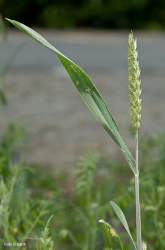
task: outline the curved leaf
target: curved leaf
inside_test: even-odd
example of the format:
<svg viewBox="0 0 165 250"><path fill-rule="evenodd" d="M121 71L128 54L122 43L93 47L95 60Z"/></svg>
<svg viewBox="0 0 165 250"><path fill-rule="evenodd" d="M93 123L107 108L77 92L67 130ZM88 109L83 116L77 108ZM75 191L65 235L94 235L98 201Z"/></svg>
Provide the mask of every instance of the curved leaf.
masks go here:
<svg viewBox="0 0 165 250"><path fill-rule="evenodd" d="M78 66L78 65L68 58L58 50L43 37L41 35L25 25L14 20L6 19L11 23L17 28L22 31L55 53L69 75L83 100L88 107L95 116L101 123L104 128L120 148L128 162L133 172L135 173L135 161L132 155L120 134L117 126L112 116L110 111L109 111L105 102L90 78L84 71L83 69Z"/></svg>
<svg viewBox="0 0 165 250"><path fill-rule="evenodd" d="M128 234L133 245L135 249L136 250L136 248L137 250L136 245L132 237L127 221L125 216L121 209L115 202L111 201L110 203L114 211L122 224Z"/></svg>

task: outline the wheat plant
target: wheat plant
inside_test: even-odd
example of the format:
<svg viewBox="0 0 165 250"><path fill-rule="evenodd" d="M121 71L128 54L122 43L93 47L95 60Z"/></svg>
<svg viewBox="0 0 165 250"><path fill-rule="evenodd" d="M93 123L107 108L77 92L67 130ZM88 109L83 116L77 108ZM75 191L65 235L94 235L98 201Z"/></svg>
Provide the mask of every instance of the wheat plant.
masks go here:
<svg viewBox="0 0 165 250"><path fill-rule="evenodd" d="M128 71L129 87L130 107L131 125L135 135L135 150L136 164L135 183L135 187L136 209L136 220L137 242L137 248L138 250L142 250L142 246L141 225L141 217L140 204L139 183L139 163L138 165L139 159L138 161L139 155L138 156L139 149L139 145L138 141L140 124L141 120L141 91L140 70L139 63L138 61L137 44L132 32L131 32L129 36L128 43Z"/></svg>
<svg viewBox="0 0 165 250"><path fill-rule="evenodd" d="M70 59L58 50L42 36L38 33L25 25L17 21L8 19L7 20L11 23L17 28L25 33L38 42L46 47L50 50L56 55L70 77L75 86L79 93L82 99L87 106L91 112L102 125L103 127L117 145L123 154L134 176L135 180L135 190L136 212L136 220L137 242L135 243L131 233L125 216L121 209L115 202L111 201L110 203L113 209L126 231L135 250L142 250L141 223L140 207L139 186L139 178L138 155L138 132L140 127L141 113L141 93L140 72L137 53L136 45L136 41L132 33L129 35L128 50L128 63L129 83L129 87L131 122L132 127L134 131L135 137L135 157L131 152L128 147L120 133L117 124L112 115L106 103L94 84L90 78L83 69ZM106 229L112 234L111 226L108 227L108 224L102 220L100 222L105 225ZM120 249L124 249L122 245L120 241ZM112 249L111 245L108 249Z"/></svg>

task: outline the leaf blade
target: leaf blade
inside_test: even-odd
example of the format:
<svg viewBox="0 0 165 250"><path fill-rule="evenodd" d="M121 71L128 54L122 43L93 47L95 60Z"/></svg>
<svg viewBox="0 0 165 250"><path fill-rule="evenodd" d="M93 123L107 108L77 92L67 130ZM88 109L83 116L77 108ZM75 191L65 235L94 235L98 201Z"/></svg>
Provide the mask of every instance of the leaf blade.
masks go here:
<svg viewBox="0 0 165 250"><path fill-rule="evenodd" d="M115 202L111 201L110 203L115 213L119 219L121 223L125 229L128 234L133 245L135 249L136 250L136 248L137 250L136 245L131 234L126 218L122 210L121 209Z"/></svg>
<svg viewBox="0 0 165 250"><path fill-rule="evenodd" d="M129 164L129 165L134 174L136 170L135 167L135 160L124 141L119 132L119 130L113 117L106 104L96 87L91 80L84 70L71 60L58 50L50 43L43 37L38 33L25 25L14 20L6 19L8 21L14 25L14 26L28 35L38 42L46 47L55 53L66 70L78 91L81 97L90 110L94 115L98 121L100 121L104 128L115 142L120 148Z"/></svg>

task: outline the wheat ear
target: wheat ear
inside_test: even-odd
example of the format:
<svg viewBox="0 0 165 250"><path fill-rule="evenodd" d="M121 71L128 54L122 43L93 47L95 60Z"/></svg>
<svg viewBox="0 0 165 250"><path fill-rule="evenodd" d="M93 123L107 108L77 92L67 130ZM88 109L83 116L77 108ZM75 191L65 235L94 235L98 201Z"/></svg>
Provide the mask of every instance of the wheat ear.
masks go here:
<svg viewBox="0 0 165 250"><path fill-rule="evenodd" d="M135 134L135 156L136 162L135 183L135 190L136 212L136 222L137 246L137 250L142 250L142 245L141 226L141 213L140 202L139 181L139 163L138 165L139 157L139 148L138 137L141 120L141 86L140 73L140 69L138 60L137 43L132 32L131 32L128 39L128 70L129 90L130 108L131 124L132 128Z"/></svg>

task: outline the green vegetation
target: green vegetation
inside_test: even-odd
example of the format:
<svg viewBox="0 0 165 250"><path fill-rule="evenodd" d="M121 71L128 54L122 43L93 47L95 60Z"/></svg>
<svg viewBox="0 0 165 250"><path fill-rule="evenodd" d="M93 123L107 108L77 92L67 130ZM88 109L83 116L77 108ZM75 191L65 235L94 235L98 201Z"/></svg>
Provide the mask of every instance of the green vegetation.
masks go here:
<svg viewBox="0 0 165 250"><path fill-rule="evenodd" d="M118 0L114 1L110 0L78 0L80 1L72 0L15 0L0 0L0 13L2 13L4 17L8 16L12 18L26 23L29 25L34 25L51 28L62 28L85 27L101 28L122 29L165 29L165 17L164 13L165 5L165 0L160 0L156 1L152 0Z"/></svg>
<svg viewBox="0 0 165 250"><path fill-rule="evenodd" d="M132 33L129 35L128 44L128 63L129 85L130 108L132 131L135 138L135 156L132 154L121 135L117 125L103 98L92 81L82 68L64 55L43 37L38 33L23 24L13 20L6 19L16 27L50 50L56 55L70 77L85 104L100 123L108 134L116 144L122 153L134 177L132 183L135 187L131 189L130 195L125 197L119 186L115 183L115 190L120 191L120 195L116 192L114 197L114 192L111 193L112 198L118 199L118 205L114 201L108 202L107 192L112 185L112 171L104 177L101 182L98 167L102 162L97 155L90 155L81 161L76 171L75 186L71 193L73 196L72 202L65 202L57 186L56 196L49 200L44 200L42 194L34 196L25 193L25 176L29 176L21 172L27 168L12 165L12 150L15 140L15 126L13 132L8 131L2 142L2 146L9 144L9 153L1 171L2 181L2 198L1 202L2 236L4 248L11 241L14 247L16 244L23 244L24 249L32 248L41 249L48 249L61 248L65 243L65 248L72 248L86 250L102 249L111 250L132 250L145 250L151 244L150 250L154 244L152 241L154 236L146 242L145 241L151 229L143 231L144 239L142 237L142 227L146 227L149 222L145 222L145 217L141 222L140 186L140 182L144 185L143 194L149 196L144 180L145 172L140 180L139 163L139 150L142 148L141 154L146 153L143 159L142 166L148 168L146 158L153 149L150 144L148 154L145 142L139 149L139 131L141 119L141 89L140 72L136 41ZM163 242L162 230L164 226L162 222L158 223L160 213L157 208L162 206L162 194L164 194L164 186L158 189L161 195L161 200L156 203L156 213L153 222L161 227L159 244ZM131 209L129 224L121 208L128 198L126 210ZM54 215L56 218L58 232L51 232L50 226ZM120 223L110 220L110 224L107 222L112 215L112 210L117 216ZM103 227L104 242L100 233L99 225ZM8 145L2 149L2 154L8 152ZM35 190L31 182L33 177L29 177L31 190ZM150 192L157 187L153 182L150 188ZM34 197L37 198L36 209L32 201ZM147 200L144 199L143 210L146 209ZM147 210L153 210L153 205L149 205ZM117 169L120 164L113 163ZM135 216L136 226L135 228L133 219ZM120 171L125 171L125 169L120 167ZM120 182L123 179L120 172ZM135 200L135 214L133 213ZM35 180L35 186L37 182L38 176ZM152 169L150 169L148 173L152 173ZM23 199L23 205L19 200ZM158 228L155 234L157 238ZM151 196L149 201L154 200ZM48 175L45 180L49 180ZM16 232L16 238L13 236ZM163 160L159 157L160 162ZM39 187L39 191L43 188ZM136 242L134 239L136 234Z"/></svg>
<svg viewBox="0 0 165 250"><path fill-rule="evenodd" d="M20 243L26 243L23 249L60 249L75 250L79 249L84 250L99 249L118 249L122 243L124 250L131 249L128 241L128 237L109 205L109 200L115 199L118 204L123 208L130 223L130 230L135 237L134 216L134 185L133 180L130 181L129 169L124 169L123 162L114 162L104 159L93 153L90 154L81 159L75 168L75 174L61 174L55 175L50 169L49 173L39 166L28 166L24 163L19 161L15 162L15 153L18 155L20 136L17 129L12 131L13 137L10 141L11 127L6 131L6 141L2 143L8 145L8 148L12 148L12 154L8 154L5 150L1 153L0 160L7 157L10 164L9 173L7 177L5 172L1 172L0 187L1 200L0 207L0 236L2 246L5 242ZM146 139L140 144L142 159L141 164L141 178L142 216L143 222L142 227L143 237L147 243L148 249L155 250L163 250L165 246L165 181L164 168L165 160L164 156L165 144L165 136L160 136ZM104 224L99 223L100 217L112 224L107 237L103 234Z"/></svg>
<svg viewBox="0 0 165 250"><path fill-rule="evenodd" d="M117 125L103 98L92 81L83 69L62 53L58 50L50 43L43 37L38 33L27 26L17 21L9 19L5 19L11 23L17 28L47 48L51 51L56 55L70 77L74 85L77 89L82 99L91 112L101 124L108 134L113 140L119 148L123 154L134 176L135 186L135 199L136 207L135 205L136 217L136 233L137 237L136 244L132 236L125 216L121 208L114 202L110 203L113 209L124 228L128 234L130 240L135 250L142 250L141 219L140 197L139 188L139 158L138 154L139 148L138 138L141 116L141 89L140 72L138 58L136 41L134 38L132 32L129 36L128 45L128 62L129 84L129 88L131 115L131 123L135 136L135 158L124 141L121 135Z"/></svg>

